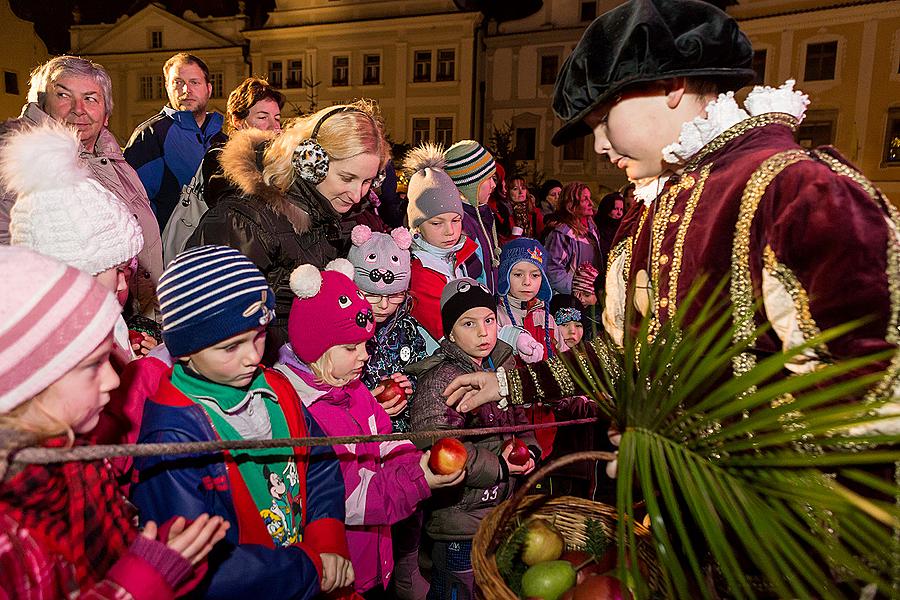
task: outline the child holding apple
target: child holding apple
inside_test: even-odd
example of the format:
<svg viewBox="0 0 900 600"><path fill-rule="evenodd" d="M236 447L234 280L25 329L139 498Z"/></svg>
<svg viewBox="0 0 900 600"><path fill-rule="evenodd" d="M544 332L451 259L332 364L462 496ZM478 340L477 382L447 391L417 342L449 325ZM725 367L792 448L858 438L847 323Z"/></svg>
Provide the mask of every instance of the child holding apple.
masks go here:
<svg viewBox="0 0 900 600"><path fill-rule="evenodd" d="M277 369L289 378L304 405L329 436L389 434L392 430L390 418L360 379L368 357L366 343L374 334L375 324L371 306L353 282L354 267L347 259L335 259L321 272L312 265L300 265L289 278L295 297L288 318L288 343L282 348ZM372 598L382 597L387 589L393 569L391 526L413 514L420 502L431 496L431 489L454 485L462 481L463 473L459 470L447 475L437 475L428 466L428 453L422 453L409 441L364 442L334 446L344 479L347 537L358 592Z"/></svg>
<svg viewBox="0 0 900 600"><path fill-rule="evenodd" d="M132 490L132 501L141 509L141 518L164 520L174 513L191 517L206 511L232 523L221 552L212 556L210 572L203 584L208 598L255 598L263 589L269 598L309 599L321 593L348 588L354 579L344 530L341 474L330 447L254 449L188 456L161 456L134 460L139 477ZM259 269L236 249L220 246L200 246L181 253L165 268L158 287L165 345L176 361L169 376L163 379L155 396L146 402L138 442L234 441L319 436L323 433L302 406L289 382L280 374L259 364L266 338L266 327L274 315L275 296Z"/></svg>
<svg viewBox="0 0 900 600"><path fill-rule="evenodd" d="M0 466L0 597L26 600L48 598L169 599L196 587L210 549L225 535L229 525L219 517L195 513L191 525L179 517L158 528L155 523L147 522L142 533L133 525L131 508L124 500L105 461L72 462L50 465L7 465L5 459ZM21 247L0 247L0 273L6 293L0 295L0 322L5 333L0 337L0 443L4 454L19 447L34 445L57 447L70 445L74 437L91 431L119 378L108 361L114 344L113 329L122 309L112 294L100 282L80 270Z"/></svg>
<svg viewBox="0 0 900 600"><path fill-rule="evenodd" d="M411 407L411 423L414 431L492 426L526 425L527 419L521 407L505 410L488 403L467 416L446 406L442 391L459 375L481 371L500 371L516 367L512 348L498 339L496 300L486 287L471 278L461 278L449 282L444 288L440 301L442 326L447 333L435 355L408 369L419 376L417 392ZM426 516L425 529L433 541L431 556L433 561L431 586L428 597L432 600L467 600L472 598L474 582L471 561L472 540L482 518L511 494L514 486L512 477L526 474L533 470L541 451L531 433L519 435L528 447L528 457L524 462L509 459L514 447L511 434L485 436L464 441L467 457L465 464L466 477L463 486L437 495L430 505L430 513Z"/></svg>

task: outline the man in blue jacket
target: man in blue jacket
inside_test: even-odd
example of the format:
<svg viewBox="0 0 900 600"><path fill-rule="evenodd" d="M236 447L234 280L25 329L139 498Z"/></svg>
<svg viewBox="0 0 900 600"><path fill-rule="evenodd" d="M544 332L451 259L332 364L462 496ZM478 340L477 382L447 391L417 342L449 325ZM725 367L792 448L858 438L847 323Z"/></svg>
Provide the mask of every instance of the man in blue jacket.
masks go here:
<svg viewBox="0 0 900 600"><path fill-rule="evenodd" d="M160 112L138 126L133 133L124 152L126 160L137 172L146 190L161 230L164 228L179 199L182 187L190 182L214 136L222 130L223 118L220 113L207 113L206 109L212 90L209 78L209 69L202 59L183 51L171 57L163 68L169 102Z"/></svg>

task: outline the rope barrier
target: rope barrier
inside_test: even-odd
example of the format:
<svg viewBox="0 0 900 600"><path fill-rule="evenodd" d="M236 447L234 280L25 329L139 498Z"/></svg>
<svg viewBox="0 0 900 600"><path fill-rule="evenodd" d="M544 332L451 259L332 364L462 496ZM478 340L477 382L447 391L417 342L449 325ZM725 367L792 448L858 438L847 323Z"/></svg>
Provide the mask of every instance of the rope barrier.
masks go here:
<svg viewBox="0 0 900 600"><path fill-rule="evenodd" d="M80 446L72 448L57 448L29 447L11 451L7 462L21 464L51 464L76 461L91 461L121 456L141 457L152 456L177 456L213 453L225 450L237 450L327 446L365 442L380 442L404 440L437 439L445 437L461 438L504 433L515 433L555 427L562 427L593 423L597 422L597 417L566 421L516 426L436 430L390 434L320 437L286 438L263 440L249 440L126 444Z"/></svg>

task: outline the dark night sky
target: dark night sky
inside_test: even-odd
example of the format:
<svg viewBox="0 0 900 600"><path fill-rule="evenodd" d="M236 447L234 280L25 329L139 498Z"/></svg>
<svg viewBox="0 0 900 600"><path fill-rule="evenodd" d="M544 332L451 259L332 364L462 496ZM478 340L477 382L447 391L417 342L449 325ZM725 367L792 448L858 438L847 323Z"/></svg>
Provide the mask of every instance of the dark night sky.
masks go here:
<svg viewBox="0 0 900 600"><path fill-rule="evenodd" d="M32 0L9 0L13 11L21 18L34 22L36 31L46 44L51 54L65 53L70 50L68 29L74 22L73 11L77 6L82 24L113 23L123 14L134 14L151 2L147 0L54 0L50 2L36 2ZM238 0L165 0L158 3L174 14L181 16L185 10L192 10L201 16L224 16L237 14ZM246 0L246 12L251 18L251 27L260 27L264 22L268 11L274 7L275 0Z"/></svg>

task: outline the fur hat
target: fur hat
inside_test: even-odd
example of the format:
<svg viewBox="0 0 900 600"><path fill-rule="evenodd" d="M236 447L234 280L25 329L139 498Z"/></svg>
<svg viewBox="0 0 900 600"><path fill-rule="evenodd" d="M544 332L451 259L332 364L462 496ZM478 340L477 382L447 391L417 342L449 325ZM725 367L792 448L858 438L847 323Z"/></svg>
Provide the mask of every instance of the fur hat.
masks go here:
<svg viewBox="0 0 900 600"><path fill-rule="evenodd" d="M369 304L352 280L354 273L354 266L347 259L339 258L330 262L322 272L311 264L301 265L294 270L290 278L291 289L297 297L293 301L288 320L288 337L295 354L306 364L315 362L332 347L344 344L356 344L370 339L374 334L375 326L373 313Z"/></svg>
<svg viewBox="0 0 900 600"><path fill-rule="evenodd" d="M0 413L6 413L33 397L59 379L86 357L110 334L121 312L121 307L111 293L94 279L78 269L25 248L0 246L0 276L5 290L0 296Z"/></svg>
<svg viewBox="0 0 900 600"><path fill-rule="evenodd" d="M470 278L466 277L449 281L445 286L441 294L440 305L441 317L444 334L448 336L456 323L463 314L473 308L483 307L495 312L497 307L496 299L485 286Z"/></svg>
<svg viewBox="0 0 900 600"><path fill-rule="evenodd" d="M724 86L736 89L751 82L755 76L752 66L753 48L747 36L741 32L733 18L709 2L701 0L630 0L600 16L587 28L580 41L559 71L554 89L553 110L564 124L552 137L553 146L561 146L573 139L589 134L590 130L583 120L592 111L630 85L675 77L699 77L720 79Z"/></svg>
<svg viewBox="0 0 900 600"><path fill-rule="evenodd" d="M354 268L353 282L364 292L374 294L389 295L406 291L410 283L410 249L412 237L406 228L395 228L390 235L373 231L366 225L358 225L353 228L351 235L352 246L349 251L348 258Z"/></svg>
<svg viewBox="0 0 900 600"><path fill-rule="evenodd" d="M546 303L550 301L552 296L552 291L546 274L545 263L549 256L543 246L535 239L522 237L508 242L501 248L500 263L498 274L498 294L505 297L510 291L510 272L515 265L521 262L527 262L535 266L541 271L542 281L536 297Z"/></svg>
<svg viewBox="0 0 900 600"><path fill-rule="evenodd" d="M90 176L90 171L80 158L81 144L76 132L52 120L43 124L11 133L3 147L0 170L4 185L15 193L16 199L10 214L11 244L28 247L95 275L133 259L143 247L143 236L136 218L115 195Z"/></svg>
<svg viewBox="0 0 900 600"><path fill-rule="evenodd" d="M163 324L163 338L167 348L173 357L187 356L234 336L269 323L274 316L275 295L260 270L245 256L235 249L223 246L208 245L190 249L178 254L163 272L158 288L158 293Z"/></svg>
<svg viewBox="0 0 900 600"><path fill-rule="evenodd" d="M463 140L452 145L446 152L446 171L469 204L478 207L477 190L482 182L496 174L496 164L492 154L485 149L480 143L472 140Z"/></svg>
<svg viewBox="0 0 900 600"><path fill-rule="evenodd" d="M442 147L427 143L410 151L404 160L404 169L409 177L407 189L408 205L407 213L409 226L415 230L423 222L440 214L453 213L463 216L463 207L459 191L444 169L446 163Z"/></svg>

